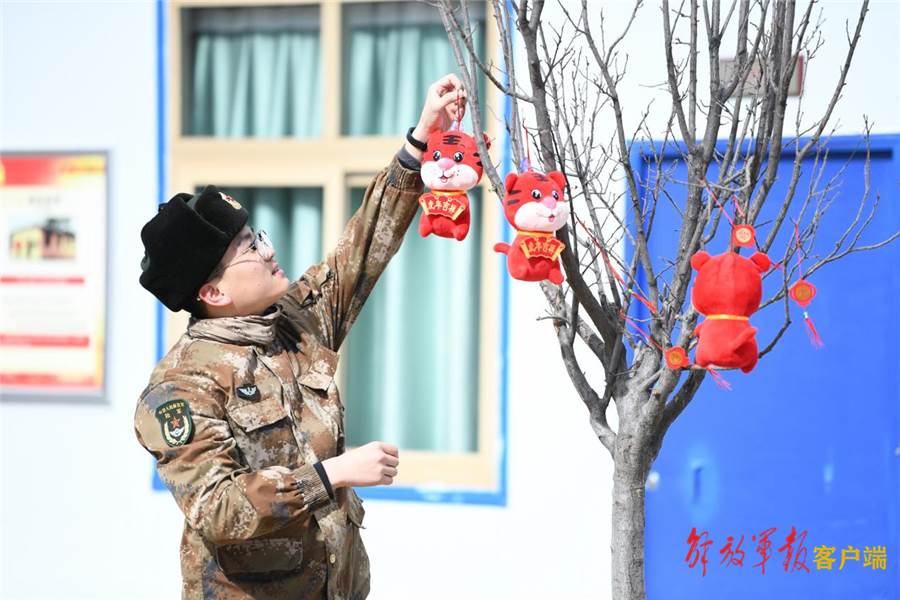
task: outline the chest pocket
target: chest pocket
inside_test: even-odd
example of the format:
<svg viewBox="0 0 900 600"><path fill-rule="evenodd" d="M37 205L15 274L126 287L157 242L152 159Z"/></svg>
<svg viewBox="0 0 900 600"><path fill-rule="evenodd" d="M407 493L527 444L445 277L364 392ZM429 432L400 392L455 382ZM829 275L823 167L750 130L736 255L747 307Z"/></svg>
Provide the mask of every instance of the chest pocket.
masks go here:
<svg viewBox="0 0 900 600"><path fill-rule="evenodd" d="M338 360L338 354L323 346L319 346L312 352L307 370L302 374L298 380L301 385L323 392L327 393L333 382Z"/></svg>
<svg viewBox="0 0 900 600"><path fill-rule="evenodd" d="M270 398L265 400L231 407L228 411L229 415L240 428L247 433L253 432L287 418L288 414L278 398Z"/></svg>
<svg viewBox="0 0 900 600"><path fill-rule="evenodd" d="M335 418L339 420L342 418L343 408L337 389L334 383L334 379L338 361L338 354L323 346L318 346L311 353L309 362L306 371L298 378L298 382L301 386L301 393L306 397L314 396L315 401L329 412Z"/></svg>
<svg viewBox="0 0 900 600"><path fill-rule="evenodd" d="M232 431L237 444L249 466L254 469L258 469L277 465L289 467L298 464L299 448L294 437L291 420L282 402L280 393L271 393L254 400L244 400L236 395L226 406L226 412L233 425Z"/></svg>
<svg viewBox="0 0 900 600"><path fill-rule="evenodd" d="M325 426L329 436L320 436L313 442L318 456L331 456L343 452L344 436L344 411L334 379L339 355L323 346L318 346L310 351L306 369L297 379L302 397L307 406Z"/></svg>

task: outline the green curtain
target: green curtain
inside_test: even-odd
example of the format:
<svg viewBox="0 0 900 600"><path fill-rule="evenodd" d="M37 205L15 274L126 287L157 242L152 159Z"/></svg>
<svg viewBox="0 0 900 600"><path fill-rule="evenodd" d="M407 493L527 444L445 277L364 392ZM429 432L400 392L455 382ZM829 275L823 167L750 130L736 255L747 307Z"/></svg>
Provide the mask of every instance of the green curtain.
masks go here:
<svg viewBox="0 0 900 600"><path fill-rule="evenodd" d="M185 134L224 137L315 137L320 135L321 111L321 69L318 7L288 7L186 9L184 15L185 32L192 51L185 54L187 62L184 71L187 84Z"/></svg>
<svg viewBox="0 0 900 600"><path fill-rule="evenodd" d="M349 378L344 396L347 403L347 436L351 446L379 439L398 444L401 448L447 452L477 452L480 303L480 252L482 238L479 189L469 196L474 212L469 236L462 243L436 237L420 238L415 220L397 256L391 262L350 333L344 354ZM419 3L379 3L344 6L344 133L352 135L399 135L417 121L427 86L446 73L458 71L450 44L436 9ZM483 6L475 5L471 16L478 22L477 46L483 53ZM352 208L360 206L363 190L353 190ZM468 115L461 126L471 132Z"/></svg>
<svg viewBox="0 0 900 600"><path fill-rule="evenodd" d="M347 436L350 444L359 445L375 440L384 440L406 449L452 452L477 451L480 295L480 252L482 241L481 219L477 217L481 203L480 190L470 192L470 202L476 213L468 236L462 243L432 236L420 238L416 220L408 231L402 246L377 285L351 332L344 350L348 379L344 396L347 403ZM354 208L361 204L363 189L355 189L352 194Z"/></svg>
<svg viewBox="0 0 900 600"><path fill-rule="evenodd" d="M306 7L212 8L185 9L183 16L186 38L190 40L191 52L186 54L187 102L185 109L187 134L225 138L242 137L314 137L319 135L321 110L318 6ZM268 232L276 248L278 261L290 279L298 278L310 264L321 261L322 191L318 188L239 188L220 185L249 210L251 226Z"/></svg>
<svg viewBox="0 0 900 600"><path fill-rule="evenodd" d="M382 3L345 4L343 9L344 57L343 133L350 135L398 135L417 122L421 109L421 102L429 84L448 73L458 73L458 67L437 9L421 3L398 2ZM475 27L475 47L484 58L484 5L473 2L469 12ZM462 122L463 130L472 131L469 115ZM484 81L482 76L479 80L479 89L483 98Z"/></svg>

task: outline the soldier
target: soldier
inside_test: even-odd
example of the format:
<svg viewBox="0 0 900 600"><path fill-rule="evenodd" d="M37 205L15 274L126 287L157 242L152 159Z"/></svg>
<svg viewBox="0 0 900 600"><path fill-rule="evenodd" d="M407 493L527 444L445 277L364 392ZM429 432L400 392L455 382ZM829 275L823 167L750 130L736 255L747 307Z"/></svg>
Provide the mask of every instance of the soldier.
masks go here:
<svg viewBox="0 0 900 600"><path fill-rule="evenodd" d="M388 261L395 254L416 211L422 186L418 168L429 132L447 128L465 109L465 92L455 75L447 75L429 88L418 125L407 133L407 143L368 186L362 205L350 220L336 247L323 262L308 269L298 281L290 283L278 265L268 237L247 227L248 213L238 202L210 185L198 195L176 194L141 230L145 250L140 283L172 311L189 310L192 316L186 332L155 368L137 406L134 423L139 442L155 457L157 470L185 516L181 546L182 598L221 598L358 600L369 595L369 563L358 529L363 523L364 507L351 486L391 485L399 464L397 448L380 440L345 452L344 408L333 380L341 344Z"/></svg>

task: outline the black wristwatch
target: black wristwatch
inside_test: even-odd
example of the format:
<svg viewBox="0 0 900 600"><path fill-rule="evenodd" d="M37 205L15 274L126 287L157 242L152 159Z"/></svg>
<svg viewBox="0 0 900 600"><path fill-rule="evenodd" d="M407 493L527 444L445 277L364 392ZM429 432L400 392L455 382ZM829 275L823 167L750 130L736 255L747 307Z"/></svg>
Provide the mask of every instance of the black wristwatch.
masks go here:
<svg viewBox="0 0 900 600"><path fill-rule="evenodd" d="M423 152L427 150L427 144L418 140L412 136L412 132L414 131L415 127L410 127L406 135L406 140L414 147L418 149Z"/></svg>

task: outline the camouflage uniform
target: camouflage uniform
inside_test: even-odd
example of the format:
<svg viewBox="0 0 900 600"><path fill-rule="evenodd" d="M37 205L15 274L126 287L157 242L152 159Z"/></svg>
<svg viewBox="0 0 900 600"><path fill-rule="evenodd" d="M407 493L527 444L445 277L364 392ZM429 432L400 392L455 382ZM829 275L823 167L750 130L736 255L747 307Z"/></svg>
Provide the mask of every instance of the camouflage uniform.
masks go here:
<svg viewBox="0 0 900 600"><path fill-rule="evenodd" d="M135 416L135 428L140 443L155 457L159 474L185 515L181 552L184 598L222 598L358 600L366 597L369 590L369 562L359 533L364 513L362 502L351 488L338 488L332 501L313 464L344 452L344 408L334 382L339 348L380 274L398 249L417 208L422 186L418 172L405 167L395 158L368 186L362 206L349 222L335 250L320 264L310 268L266 315L196 320L157 366L139 400Z"/></svg>

